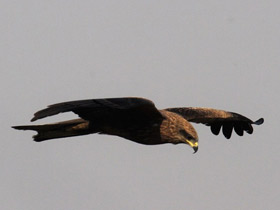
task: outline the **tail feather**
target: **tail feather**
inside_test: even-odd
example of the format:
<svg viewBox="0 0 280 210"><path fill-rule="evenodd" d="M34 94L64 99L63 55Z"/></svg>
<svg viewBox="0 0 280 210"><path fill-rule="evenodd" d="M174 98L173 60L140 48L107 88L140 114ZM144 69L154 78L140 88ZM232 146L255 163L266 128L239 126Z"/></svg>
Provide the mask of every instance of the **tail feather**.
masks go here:
<svg viewBox="0 0 280 210"><path fill-rule="evenodd" d="M20 130L33 130L37 132L37 134L33 136L34 141L39 142L51 139L61 138L75 136L82 135L86 135L91 133L95 133L89 126L89 122L85 120L81 119L75 119L77 120L72 120L60 122L52 124L38 125L33 125L13 126L12 128Z"/></svg>

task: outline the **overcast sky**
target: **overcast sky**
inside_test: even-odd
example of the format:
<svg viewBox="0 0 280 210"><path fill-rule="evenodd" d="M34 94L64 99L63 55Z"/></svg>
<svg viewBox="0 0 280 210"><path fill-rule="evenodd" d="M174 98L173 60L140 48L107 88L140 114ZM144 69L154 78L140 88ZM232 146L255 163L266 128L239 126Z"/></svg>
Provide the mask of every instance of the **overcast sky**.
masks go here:
<svg viewBox="0 0 280 210"><path fill-rule="evenodd" d="M20 0L8 1L0 2L0 94L1 98L0 185L0 209L15 210L86 209L142 209L241 210L275 210L279 208L280 182L280 143L278 135L279 128L280 84L280 22L279 1L238 0L212 1L189 0L181 1L133 1L129 0L107 1L62 1ZM264 116L265 124L256 127L253 134L240 137L235 134L228 141L222 136L213 136L209 128L195 123L200 139L200 150L194 155L188 145L173 145L145 146L114 136L91 135L37 143L32 141L33 131L16 131L9 127L13 125L29 124L34 112L50 104L65 101L92 98L119 97L124 96L140 96L152 99L158 108L182 106L196 106L217 108L240 113L254 120ZM38 121L44 123L74 118L75 114L64 114Z"/></svg>

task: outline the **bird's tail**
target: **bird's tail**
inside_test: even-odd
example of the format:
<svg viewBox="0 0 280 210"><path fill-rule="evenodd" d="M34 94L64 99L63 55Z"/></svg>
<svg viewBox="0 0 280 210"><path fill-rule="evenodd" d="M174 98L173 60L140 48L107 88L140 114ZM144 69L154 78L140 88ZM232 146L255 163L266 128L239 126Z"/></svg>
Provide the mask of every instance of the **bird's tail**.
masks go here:
<svg viewBox="0 0 280 210"><path fill-rule="evenodd" d="M95 133L91 128L90 130L89 122L85 120L81 119L74 119L76 120L72 120L55 123L51 124L39 125L31 125L15 126L11 127L20 130L32 130L37 131L37 134L33 136L34 141L39 142L52 139L68 137L80 135L86 135L91 133Z"/></svg>

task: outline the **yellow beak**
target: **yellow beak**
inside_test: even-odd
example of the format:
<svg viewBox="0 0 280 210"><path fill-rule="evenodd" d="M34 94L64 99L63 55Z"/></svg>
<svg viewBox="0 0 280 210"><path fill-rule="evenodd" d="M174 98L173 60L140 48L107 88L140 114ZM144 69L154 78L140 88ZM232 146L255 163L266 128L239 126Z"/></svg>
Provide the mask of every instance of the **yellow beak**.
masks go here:
<svg viewBox="0 0 280 210"><path fill-rule="evenodd" d="M191 142L193 141L186 140L187 143L194 149L194 153L196 153L198 150L198 142Z"/></svg>

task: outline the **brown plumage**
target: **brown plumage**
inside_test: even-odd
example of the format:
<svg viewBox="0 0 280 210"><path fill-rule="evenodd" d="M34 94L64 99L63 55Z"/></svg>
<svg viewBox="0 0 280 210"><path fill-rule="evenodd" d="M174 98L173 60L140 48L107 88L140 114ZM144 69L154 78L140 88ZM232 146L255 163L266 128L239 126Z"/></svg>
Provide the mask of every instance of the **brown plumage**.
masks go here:
<svg viewBox="0 0 280 210"><path fill-rule="evenodd" d="M181 108L170 108L162 110L158 110L152 101L142 98L137 98L130 97L126 98L119 98L97 99L84 100L67 102L51 105L47 108L35 113L31 121L33 121L50 116L65 112L72 111L82 118L52 124L36 125L14 126L13 128L21 130L33 130L39 133L33 137L35 141L39 142L52 139L83 135L94 133L106 134L119 136L142 144L151 145L167 143L171 143L175 144L182 143L188 143L196 152L198 148L198 135L190 122L201 123L211 127L212 134L218 135L221 129L226 138L231 138L233 128L238 135L242 136L245 130L248 134L253 134L253 129L252 124L260 125L265 121L261 118L255 122L239 114L225 111L207 108L193 108L189 107Z"/></svg>

